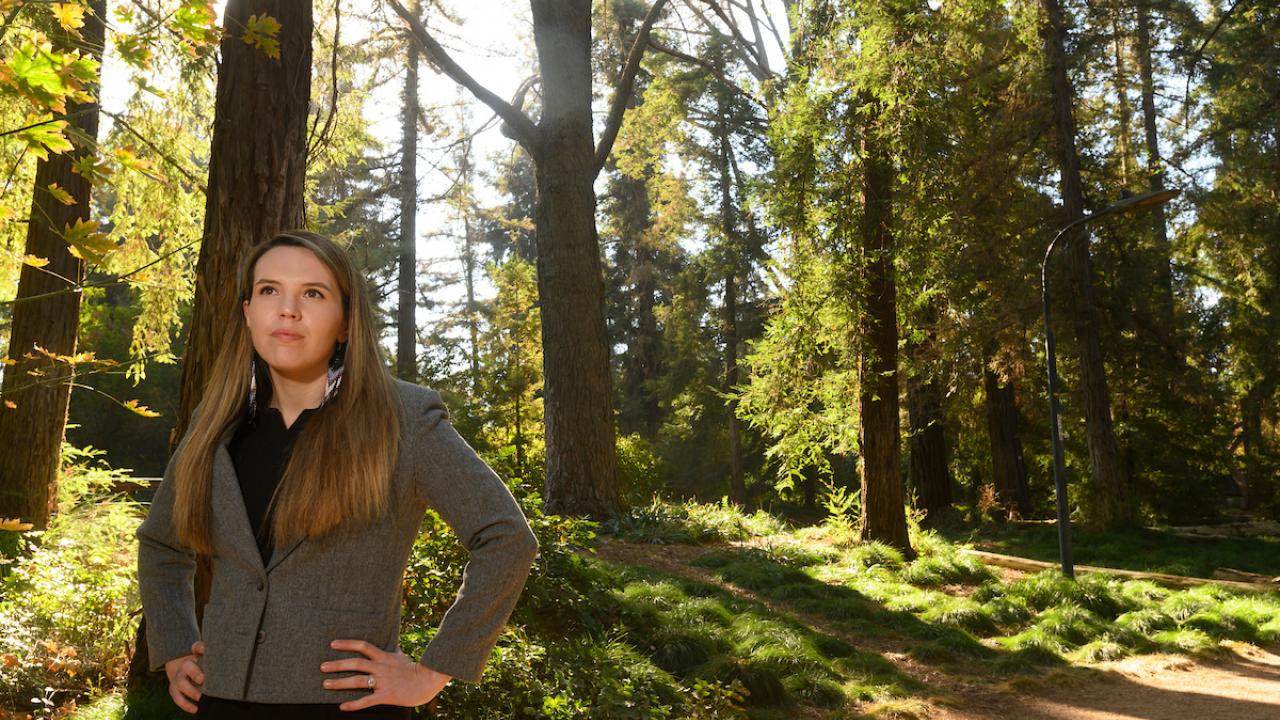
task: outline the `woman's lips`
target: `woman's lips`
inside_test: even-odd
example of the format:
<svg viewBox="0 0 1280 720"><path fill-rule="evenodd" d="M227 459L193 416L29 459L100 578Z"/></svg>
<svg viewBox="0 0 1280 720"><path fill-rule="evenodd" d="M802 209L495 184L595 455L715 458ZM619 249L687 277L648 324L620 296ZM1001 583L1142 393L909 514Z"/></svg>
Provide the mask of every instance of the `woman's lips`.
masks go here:
<svg viewBox="0 0 1280 720"><path fill-rule="evenodd" d="M271 334L273 338L283 342L287 342L301 339L303 336L296 334L283 331L278 331Z"/></svg>

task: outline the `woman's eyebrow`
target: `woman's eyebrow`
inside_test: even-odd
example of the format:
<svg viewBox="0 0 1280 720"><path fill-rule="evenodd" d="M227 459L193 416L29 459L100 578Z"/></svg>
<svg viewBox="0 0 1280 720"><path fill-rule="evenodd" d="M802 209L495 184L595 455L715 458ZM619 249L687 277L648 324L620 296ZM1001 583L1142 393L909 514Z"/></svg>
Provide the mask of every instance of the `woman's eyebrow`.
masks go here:
<svg viewBox="0 0 1280 720"><path fill-rule="evenodd" d="M320 282L308 282L303 284L303 286L317 286L331 292L333 291L326 283ZM255 286L265 283L281 284L280 282L272 279L261 279L255 282Z"/></svg>

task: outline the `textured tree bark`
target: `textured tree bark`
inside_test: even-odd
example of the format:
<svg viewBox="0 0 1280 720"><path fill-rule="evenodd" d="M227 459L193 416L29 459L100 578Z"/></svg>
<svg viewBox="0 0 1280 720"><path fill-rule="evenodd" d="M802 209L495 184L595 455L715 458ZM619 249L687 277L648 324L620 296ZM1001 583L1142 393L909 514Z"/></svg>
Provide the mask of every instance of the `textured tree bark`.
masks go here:
<svg viewBox="0 0 1280 720"><path fill-rule="evenodd" d="M58 355L75 355L76 349L81 293L68 287L68 280L77 287L84 281L84 261L71 253L63 235L67 227L90 218L92 187L86 178L71 169L79 159L93 155L99 124L99 106L96 100L86 103L67 103L67 114L60 117L68 122L67 134L75 149L38 161L24 253L49 260L42 269L25 264L21 267L9 341L9 359L16 363L5 367L0 399L15 406L0 403L0 518L16 518L45 530L56 501L61 444L64 434L74 370L69 364L52 360L35 350L35 345ZM100 60L104 37L105 0L92 0L79 40L62 31L50 32L58 51L77 51ZM48 188L54 183L70 194L74 203L68 206L55 198ZM88 88L96 97L98 88Z"/></svg>
<svg viewBox="0 0 1280 720"><path fill-rule="evenodd" d="M417 286L416 261L417 153L419 103L418 98L418 69L420 49L418 44L407 37L407 66L403 93L400 192L400 222L397 319L397 344L396 363L398 377L412 382L417 380L416 325L416 292ZM410 9L416 15L420 13L420 2L413 0Z"/></svg>
<svg viewBox="0 0 1280 720"><path fill-rule="evenodd" d="M923 378L915 374L907 382L908 415L911 428L909 444L909 479L912 487L916 489L918 506L926 511L925 522L936 521L951 505L953 501L941 390L935 377Z"/></svg>
<svg viewBox="0 0 1280 720"><path fill-rule="evenodd" d="M1111 414L1110 399L1100 341L1098 312L1094 303L1087 235L1078 229L1068 235L1066 248L1067 262L1073 300L1071 312L1080 351L1080 381L1092 478L1091 521L1101 529L1127 525L1132 520L1128 491L1128 478L1115 435ZM1075 137L1076 132L1072 109L1072 87L1068 78L1064 45L1065 28L1060 0L1040 0L1048 18L1041 30L1049 66L1051 90L1057 136L1057 150L1066 223L1083 217L1084 202Z"/></svg>
<svg viewBox="0 0 1280 720"><path fill-rule="evenodd" d="M596 200L593 187L596 171L591 120L592 73L590 65L591 9L589 0L532 0L531 5L543 87L543 113L538 126L537 179L538 275L545 371L546 485L546 512L602 518L615 516L620 508L617 484L613 410L604 307L604 286L595 221Z"/></svg>
<svg viewBox="0 0 1280 720"><path fill-rule="evenodd" d="M994 342L984 352L984 380L986 415L992 462L992 476L998 501L1005 507L1013 506L1022 518L1027 518L1031 513L1031 507L1027 474L1019 432L1019 423L1014 384L1012 380L1002 383L999 377L990 367L994 354Z"/></svg>
<svg viewBox="0 0 1280 720"><path fill-rule="evenodd" d="M905 518L903 482L900 471L899 391L897 361L898 338L891 196L893 174L889 159L875 141L864 139L862 145L864 161L863 198L861 311L860 316L862 343L858 364L860 423L860 449L858 459L861 482L862 517L861 539L885 542L898 548L909 557L913 557Z"/></svg>
<svg viewBox="0 0 1280 720"><path fill-rule="evenodd" d="M208 373L224 333L235 322L242 322L242 311L236 293L236 274L241 260L255 244L267 240L280 230L300 227L304 221L303 202L306 161L306 136L310 90L312 17L311 4L272 0L230 0L226 6L216 100L203 237L198 263L194 307L184 360L180 410L170 445L171 451L184 434L192 410L201 398ZM278 33L279 59L268 57L262 49L243 43L242 32L250 15L271 15L282 24Z"/></svg>

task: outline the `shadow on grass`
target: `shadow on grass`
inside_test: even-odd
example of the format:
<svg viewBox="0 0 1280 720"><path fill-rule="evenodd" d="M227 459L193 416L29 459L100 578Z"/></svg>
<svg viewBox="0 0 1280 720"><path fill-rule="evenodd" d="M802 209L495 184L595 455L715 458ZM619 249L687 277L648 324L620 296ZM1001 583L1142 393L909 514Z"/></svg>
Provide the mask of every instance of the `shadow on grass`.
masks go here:
<svg viewBox="0 0 1280 720"><path fill-rule="evenodd" d="M1015 649L996 649L983 644L970 630L985 630L992 635L998 628L984 615L957 613L941 615L943 621L927 622L910 611L889 609L854 588L819 581L801 570L752 553L737 551L713 551L690 563L710 571L722 580L825 620L845 633L861 637L909 639L908 653L918 661L948 671L952 674L969 676L990 673L1030 672L1039 667L1065 665L1065 661L1055 653L1034 645Z"/></svg>
<svg viewBox="0 0 1280 720"><path fill-rule="evenodd" d="M1099 533L1072 527L1072 548L1076 564L1208 578L1217 568L1225 567L1271 576L1280 575L1280 537L1266 536L1243 538L1197 538L1180 536L1166 530L1150 529L1134 529ZM1030 526L986 525L977 528L946 526L938 528L939 534L954 543L971 543L980 548L1041 561L1053 562L1058 560L1057 526L1045 524Z"/></svg>

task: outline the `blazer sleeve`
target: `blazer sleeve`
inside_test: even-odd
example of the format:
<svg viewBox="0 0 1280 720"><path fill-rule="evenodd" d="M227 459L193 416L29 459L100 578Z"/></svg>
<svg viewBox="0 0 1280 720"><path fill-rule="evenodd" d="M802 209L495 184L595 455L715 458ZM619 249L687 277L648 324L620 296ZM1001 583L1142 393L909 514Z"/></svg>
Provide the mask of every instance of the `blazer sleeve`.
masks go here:
<svg viewBox="0 0 1280 720"><path fill-rule="evenodd" d="M459 591L418 663L466 682L478 682L492 650L522 592L539 545L521 509L506 485L453 428L438 391L429 390L421 413L409 420L415 425L407 435L414 444L415 492L452 528L469 555Z"/></svg>
<svg viewBox="0 0 1280 720"><path fill-rule="evenodd" d="M178 539L174 522L174 476L177 459L186 443L181 443L168 462L163 479L155 493L147 516L134 532L138 542L137 574L140 594L147 625L145 634L151 671L160 670L167 661L191 653L191 645L201 638L196 618L193 580L196 568L196 552ZM192 425L199 410L198 406L192 417Z"/></svg>

